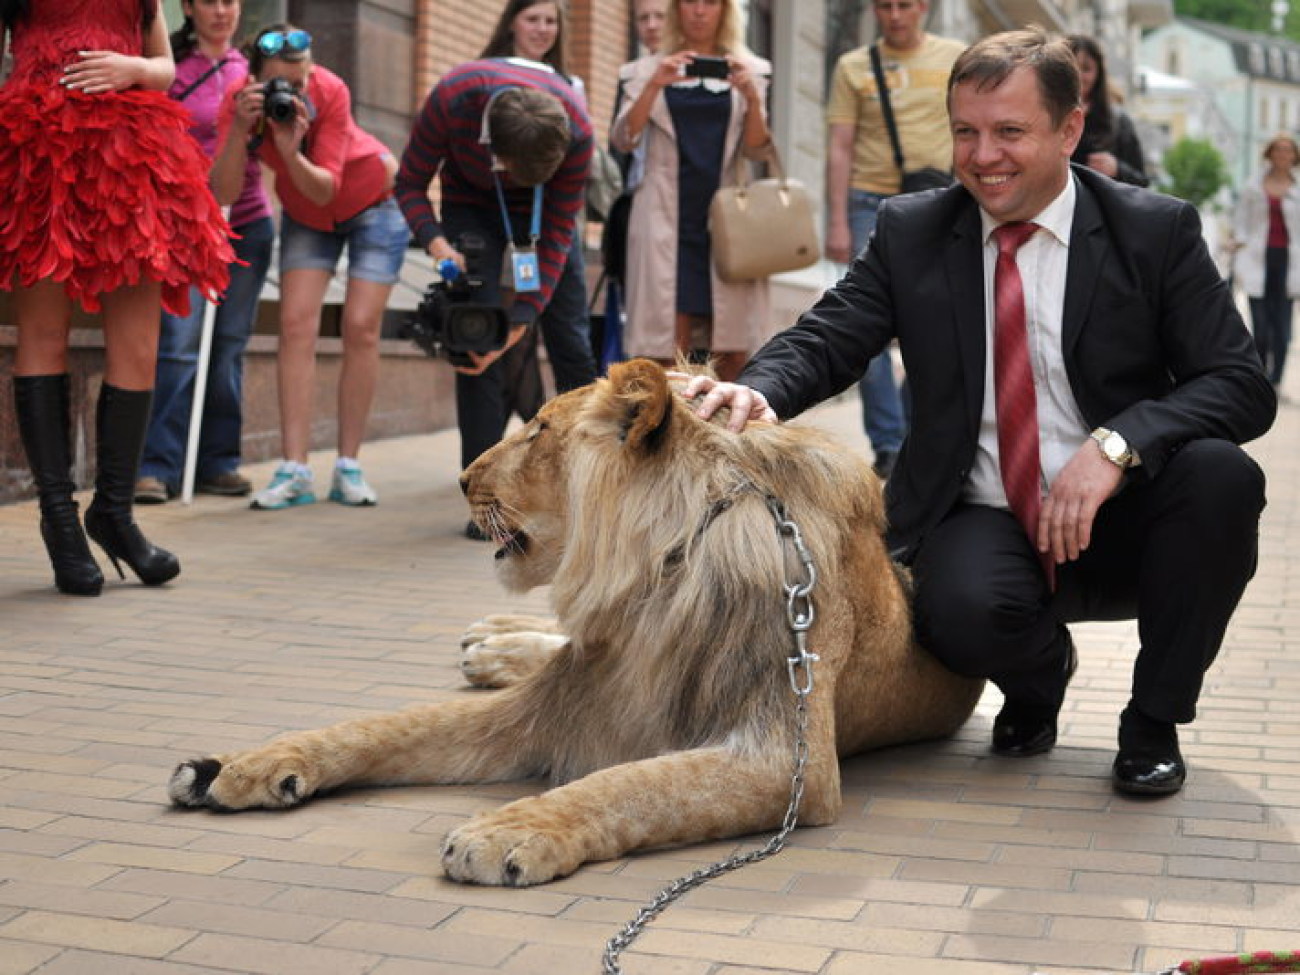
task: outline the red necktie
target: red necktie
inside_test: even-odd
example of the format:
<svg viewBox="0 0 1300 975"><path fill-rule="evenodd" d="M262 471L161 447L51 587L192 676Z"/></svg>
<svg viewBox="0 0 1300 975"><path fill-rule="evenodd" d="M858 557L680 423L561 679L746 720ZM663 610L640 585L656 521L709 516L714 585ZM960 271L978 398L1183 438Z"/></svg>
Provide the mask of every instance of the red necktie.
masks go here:
<svg viewBox="0 0 1300 975"><path fill-rule="evenodd" d="M994 232L998 253L995 274L995 329L994 370L998 440L1001 475L1010 507L1036 549L1038 521L1041 505L1041 476L1036 395L1029 355L1023 286L1015 255L1017 251L1040 227L1030 222L1011 222L999 226ZM1040 555L1050 588L1054 588L1055 565L1049 552Z"/></svg>

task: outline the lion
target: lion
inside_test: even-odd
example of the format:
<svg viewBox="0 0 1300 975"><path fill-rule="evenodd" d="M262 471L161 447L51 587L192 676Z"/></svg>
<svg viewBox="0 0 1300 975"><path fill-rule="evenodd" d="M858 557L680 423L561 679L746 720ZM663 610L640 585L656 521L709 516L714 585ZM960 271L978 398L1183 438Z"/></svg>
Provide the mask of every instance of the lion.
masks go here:
<svg viewBox="0 0 1300 975"><path fill-rule="evenodd" d="M973 712L983 682L951 673L914 642L906 578L885 551L882 487L864 459L811 426L752 424L736 435L717 418L704 422L679 394L683 378L645 359L611 366L608 378L552 399L528 424L477 459L460 478L475 521L497 542L496 572L507 591L522 592L549 584L556 622L492 616L469 630L464 669L473 682L501 688L314 731L290 733L252 750L183 762L172 775L168 793L175 804L225 810L292 807L321 792L352 786L473 783L550 777L551 789L478 815L449 833L442 847L442 869L452 880L486 885L533 886L626 853L749 834L782 825L790 800L797 709L788 661L797 651L787 616L791 556L773 515L774 507L797 526L816 573L806 650L817 656L808 674L805 783L798 819L805 825L829 825L841 809L839 758L873 748L951 735Z"/></svg>

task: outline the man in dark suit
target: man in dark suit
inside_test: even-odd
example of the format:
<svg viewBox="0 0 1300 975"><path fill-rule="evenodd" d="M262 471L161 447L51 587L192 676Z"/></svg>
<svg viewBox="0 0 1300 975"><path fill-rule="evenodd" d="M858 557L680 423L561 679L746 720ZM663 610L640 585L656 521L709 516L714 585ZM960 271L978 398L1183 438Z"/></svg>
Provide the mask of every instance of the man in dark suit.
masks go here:
<svg viewBox="0 0 1300 975"><path fill-rule="evenodd" d="M734 385L697 378L686 394L704 393L701 415L729 405L733 430L754 419L788 418L855 383L870 359L897 337L912 388L914 424L886 488L890 549L914 570L916 627L919 641L957 673L990 678L1006 697L993 729L993 751L1017 757L1045 752L1056 744L1058 712L1076 662L1066 622L1137 617L1141 642L1128 703L1120 717L1113 786L1130 795L1166 795L1179 791L1187 775L1175 725L1193 720L1201 685L1255 564L1265 476L1238 445L1267 431L1277 404L1230 294L1207 253L1196 209L1183 202L1111 181L1068 162L1083 130L1077 68L1065 42L1033 28L984 38L954 64L948 98L958 187L887 200L869 246L812 309L758 352ZM1019 321L1021 381L1016 401L1015 354L1002 349L1012 321ZM1001 238L1020 229L1018 249L999 253Z"/></svg>

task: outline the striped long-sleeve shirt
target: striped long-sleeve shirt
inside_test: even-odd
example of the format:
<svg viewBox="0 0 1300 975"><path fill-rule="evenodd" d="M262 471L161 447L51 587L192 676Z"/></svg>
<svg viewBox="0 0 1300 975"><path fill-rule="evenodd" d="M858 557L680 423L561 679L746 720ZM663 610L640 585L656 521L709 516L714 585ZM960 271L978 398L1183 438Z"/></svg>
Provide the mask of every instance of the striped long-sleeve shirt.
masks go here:
<svg viewBox="0 0 1300 975"><path fill-rule="evenodd" d="M592 127L581 100L563 77L545 66L513 59L483 59L463 64L447 72L427 97L403 155L396 185L397 200L421 248L444 232L427 194L432 179L439 178L441 203L486 209L495 215L499 211L489 147L480 143L483 116L493 92L506 88L535 88L552 93L561 101L572 122L572 139L568 153L552 178L544 185L541 233L537 248L540 273L540 290L518 294L510 315L514 323L533 323L548 303L565 264L583 201L593 147ZM513 185L506 173L500 175L516 232L526 234L533 205L533 189Z"/></svg>

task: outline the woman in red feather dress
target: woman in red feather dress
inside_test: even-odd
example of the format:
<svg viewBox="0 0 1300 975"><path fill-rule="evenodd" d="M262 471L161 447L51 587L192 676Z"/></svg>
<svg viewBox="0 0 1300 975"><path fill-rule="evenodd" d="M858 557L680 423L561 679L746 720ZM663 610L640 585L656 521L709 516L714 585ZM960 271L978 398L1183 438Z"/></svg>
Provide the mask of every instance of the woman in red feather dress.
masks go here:
<svg viewBox="0 0 1300 975"><path fill-rule="evenodd" d="M191 284L212 299L225 289L231 252L227 226L207 186L207 160L189 134L186 110L164 94L175 72L159 0L0 0L0 51L8 39L14 66L0 93L0 289L12 291L18 335L14 366L15 399L21 434L40 499L42 534L61 592L97 596L104 580L87 543L87 534L102 547L121 576L124 561L145 585L160 585L180 573L179 560L143 537L132 515L133 489L150 411L162 307L175 314L187 313ZM97 407L95 492L82 529L73 495L67 362L72 302L103 315L105 370Z"/></svg>

